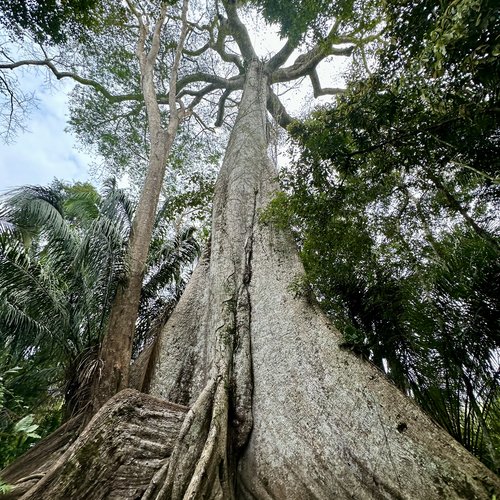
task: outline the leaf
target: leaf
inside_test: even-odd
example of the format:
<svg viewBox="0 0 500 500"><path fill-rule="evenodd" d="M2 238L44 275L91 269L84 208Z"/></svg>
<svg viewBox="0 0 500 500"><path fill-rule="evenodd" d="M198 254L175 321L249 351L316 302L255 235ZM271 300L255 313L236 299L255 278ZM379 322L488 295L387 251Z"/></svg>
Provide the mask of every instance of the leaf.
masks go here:
<svg viewBox="0 0 500 500"><path fill-rule="evenodd" d="M24 417L15 424L14 428L14 432L20 433L24 433L28 434L33 433L37 428L38 430L39 425L33 424L34 414L29 414Z"/></svg>
<svg viewBox="0 0 500 500"><path fill-rule="evenodd" d="M2 480L0 478L0 494L3 495L4 495L8 493L12 490L12 486L6 483Z"/></svg>

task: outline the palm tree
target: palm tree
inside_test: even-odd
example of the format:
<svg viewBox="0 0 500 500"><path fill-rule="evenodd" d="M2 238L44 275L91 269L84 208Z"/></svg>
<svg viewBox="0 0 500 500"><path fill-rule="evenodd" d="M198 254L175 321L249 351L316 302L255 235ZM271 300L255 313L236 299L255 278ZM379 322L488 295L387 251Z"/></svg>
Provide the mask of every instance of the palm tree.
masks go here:
<svg viewBox="0 0 500 500"><path fill-rule="evenodd" d="M87 404L91 383L99 367L98 352L116 289L126 272L125 256L135 205L124 191L117 186L114 179L106 181L100 194L90 183L69 185L56 181L50 187L26 186L7 193L0 209L0 342L9 355L10 363L15 365L28 360L51 371L45 390L64 397L64 416L68 417L83 410ZM152 342L160 318L164 321L181 294L192 263L200 251L191 228L174 234L166 218L158 216L144 282L134 355Z"/></svg>

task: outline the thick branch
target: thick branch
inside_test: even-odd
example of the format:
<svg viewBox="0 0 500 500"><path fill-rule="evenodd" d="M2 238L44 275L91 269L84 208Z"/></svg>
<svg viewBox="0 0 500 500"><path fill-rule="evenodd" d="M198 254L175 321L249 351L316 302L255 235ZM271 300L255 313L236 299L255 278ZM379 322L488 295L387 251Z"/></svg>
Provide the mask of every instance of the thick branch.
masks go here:
<svg viewBox="0 0 500 500"><path fill-rule="evenodd" d="M223 93L219 100L218 107L217 118L216 116L215 126L218 127L222 125L224 116L225 104L226 101L230 94L231 94L232 90L228 89L226 89Z"/></svg>
<svg viewBox="0 0 500 500"><path fill-rule="evenodd" d="M167 10L167 3L162 2L160 10L160 14L157 19L154 29L151 43L151 47L147 55L148 63L150 64L154 64L157 58L159 52L160 46L161 31L166 18Z"/></svg>
<svg viewBox="0 0 500 500"><path fill-rule="evenodd" d="M227 20L221 18L219 30L215 41L210 43L210 47L217 52L223 61L235 64L241 75L244 71L244 67L240 58L237 54L233 54L229 53L225 50L225 41L229 33L228 32L229 25Z"/></svg>
<svg viewBox="0 0 500 500"><path fill-rule="evenodd" d="M289 124L294 120L287 112L284 106L281 102L276 94L269 88L267 103L267 108L273 117L280 126L286 129Z"/></svg>
<svg viewBox="0 0 500 500"><path fill-rule="evenodd" d="M215 84L210 84L197 91L186 89L180 94L185 95L192 95L194 98L187 108L188 113L192 113L195 106L208 94L215 90L224 88L225 87ZM218 111L215 126L218 126L222 125L224 113L224 105L229 96L234 90L238 90L243 88L243 81L236 80L233 84L226 88L219 101L218 106Z"/></svg>
<svg viewBox="0 0 500 500"><path fill-rule="evenodd" d="M280 51L270 59L265 68L271 75L270 83L275 83L288 81L300 78L309 74L313 71L322 60L331 55L342 56L350 56L354 49L354 44L347 47L338 47L339 42L337 32L341 20L337 20L324 38L318 41L314 47L304 54L300 55L290 67L278 69L286 61L296 47L296 45L287 41Z"/></svg>
<svg viewBox="0 0 500 500"><path fill-rule="evenodd" d="M266 63L265 68L268 73L271 73L276 70L284 64L291 55L297 46L297 43L292 43L288 39L283 47Z"/></svg>
<svg viewBox="0 0 500 500"><path fill-rule="evenodd" d="M208 41L206 44L201 47L197 49L192 50L184 48L182 53L189 57L197 57L204 53L205 52L210 48L210 44Z"/></svg>
<svg viewBox="0 0 500 500"><path fill-rule="evenodd" d="M213 84L217 86L216 88L242 88L244 79L241 75L235 76L228 79L220 77L216 75L211 74L202 72L198 72L186 76L178 80L177 85L177 90L178 92L183 89L188 85L192 83L201 82Z"/></svg>
<svg viewBox="0 0 500 500"><path fill-rule="evenodd" d="M316 68L309 75L312 85L315 99L316 98L323 95L338 95L344 93L346 89L338 88L321 88L321 86Z"/></svg>
<svg viewBox="0 0 500 500"><path fill-rule="evenodd" d="M182 94L189 95L193 96L194 98L187 107L188 111L192 112L195 107L199 104L204 97L213 91L221 88L223 88L215 84L209 84L203 88L198 91L190 90L183 91Z"/></svg>
<svg viewBox="0 0 500 500"><path fill-rule="evenodd" d="M106 89L103 85L96 81L91 79L85 78L73 72L58 70L52 61L48 59L43 60L23 60L7 64L0 64L0 69L10 69L12 70L24 66L45 66L51 71L58 80L65 78L70 78L83 85L92 87L110 101L114 103L128 101L138 101L143 100L142 94L137 93L118 95L113 94Z"/></svg>
<svg viewBox="0 0 500 500"><path fill-rule="evenodd" d="M227 0L223 2L228 17L228 21L231 31L245 61L249 62L250 61L257 58L257 56L246 28L239 18L236 7L236 2Z"/></svg>
<svg viewBox="0 0 500 500"><path fill-rule="evenodd" d="M340 48L336 47L327 47L322 44L318 44L308 52L298 57L293 65L283 68L277 70L271 74L271 79L270 83L274 83L285 82L297 79L310 74L322 60L331 55L347 57L351 55L354 49L354 46L344 47Z"/></svg>

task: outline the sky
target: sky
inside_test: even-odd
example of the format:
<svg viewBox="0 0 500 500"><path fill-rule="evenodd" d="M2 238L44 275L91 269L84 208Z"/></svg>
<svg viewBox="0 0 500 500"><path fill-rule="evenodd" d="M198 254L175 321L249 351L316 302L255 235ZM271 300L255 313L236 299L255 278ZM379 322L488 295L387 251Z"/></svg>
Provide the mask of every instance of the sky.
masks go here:
<svg viewBox="0 0 500 500"><path fill-rule="evenodd" d="M27 90L34 90L37 98L37 106L31 110L26 121L27 130L18 132L10 144L0 143L0 192L22 185L31 184L46 185L56 178L68 180L83 181L89 178L88 167L91 161L90 156L78 150L75 138L65 131L68 108L66 102L68 93L72 85L68 83L58 85L56 89L51 89L44 85L44 78L41 72L23 72L20 84Z"/></svg>
<svg viewBox="0 0 500 500"><path fill-rule="evenodd" d="M33 91L37 98L38 106L32 109L26 122L27 130L19 132L10 144L0 143L0 193L21 185L47 185L55 178L68 181L93 181L88 170L93 159L90 155L79 150L76 139L65 130L68 111L67 96L73 85L67 79L57 83L51 88L47 87L43 71L26 70L18 73L20 85L27 91ZM278 50L283 43L271 27L259 25L253 19L245 19L259 54L265 56ZM309 82L305 82L300 89L287 93L287 108L292 115L311 107L314 101ZM319 71L323 86L341 86L342 60L335 70L331 65L323 63L323 71Z"/></svg>

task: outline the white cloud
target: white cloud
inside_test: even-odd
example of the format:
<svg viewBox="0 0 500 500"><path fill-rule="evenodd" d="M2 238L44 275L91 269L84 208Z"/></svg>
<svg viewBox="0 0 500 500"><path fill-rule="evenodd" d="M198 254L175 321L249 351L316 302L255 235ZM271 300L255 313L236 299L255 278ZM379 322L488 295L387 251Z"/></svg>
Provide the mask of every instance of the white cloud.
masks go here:
<svg viewBox="0 0 500 500"><path fill-rule="evenodd" d="M16 186L30 184L48 185L55 177L66 180L87 180L89 176L88 169L91 158L76 149L75 139L63 130L66 126L67 94L72 85L58 85L56 89L51 90L44 85L43 74L31 72L25 72L19 80L25 90L35 89L38 100L38 107L30 113L27 125L28 131L18 134L14 142L10 144L0 144L0 192Z"/></svg>

